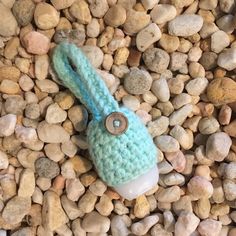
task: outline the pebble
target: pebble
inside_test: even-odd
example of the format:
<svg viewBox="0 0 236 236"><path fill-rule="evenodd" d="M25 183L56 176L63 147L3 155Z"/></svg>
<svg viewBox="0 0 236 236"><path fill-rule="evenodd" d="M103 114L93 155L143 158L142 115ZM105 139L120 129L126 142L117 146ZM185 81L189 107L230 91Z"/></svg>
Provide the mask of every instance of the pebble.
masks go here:
<svg viewBox="0 0 236 236"><path fill-rule="evenodd" d="M171 71L175 71L182 70L185 66L186 68L186 62L188 58L188 56L186 54L178 52L174 52L171 54L170 67Z"/></svg>
<svg viewBox="0 0 236 236"><path fill-rule="evenodd" d="M185 179L184 176L178 173L171 173L166 175L165 175L163 179L164 184L167 186L179 185L183 185L185 183Z"/></svg>
<svg viewBox="0 0 236 236"><path fill-rule="evenodd" d="M206 147L206 155L210 160L219 161L217 162L223 161L226 156L228 155L230 148L230 147L232 144L232 142L230 138L227 133L221 132L211 134L207 140Z"/></svg>
<svg viewBox="0 0 236 236"><path fill-rule="evenodd" d="M122 99L122 101L125 107L126 107L134 111L138 110L140 107L140 101L134 96L129 95L125 95Z"/></svg>
<svg viewBox="0 0 236 236"><path fill-rule="evenodd" d="M48 55L38 55L36 56L35 57L35 75L38 80L42 80L46 79L47 75L48 75L49 65L49 59Z"/></svg>
<svg viewBox="0 0 236 236"><path fill-rule="evenodd" d="M205 178L201 176L195 176L193 177L192 177L187 185L188 186L188 190L193 197L197 199L208 198L209 198L212 196L213 192L213 187L211 183Z"/></svg>
<svg viewBox="0 0 236 236"><path fill-rule="evenodd" d="M89 24L88 24L86 29L88 30L86 32L87 36L88 36L92 38L94 38L98 37L98 36L100 33L100 26L98 20L95 18L93 18Z"/></svg>
<svg viewBox="0 0 236 236"><path fill-rule="evenodd" d="M225 14L227 15L224 15L216 21L216 23L219 28L220 29L227 33L231 34L234 30L233 15L229 14Z"/></svg>
<svg viewBox="0 0 236 236"><path fill-rule="evenodd" d="M76 0L71 6L69 9L70 14L75 18L77 19L79 23L84 24L89 24L92 18L90 12L89 7L86 1L82 0Z"/></svg>
<svg viewBox="0 0 236 236"><path fill-rule="evenodd" d="M135 235L145 235L149 230L149 229L157 223L159 219L158 215L151 215L144 218L144 219L140 221L133 224L132 224L131 228L131 232Z"/></svg>
<svg viewBox="0 0 236 236"><path fill-rule="evenodd" d="M223 125L228 125L230 122L232 113L232 109L227 105L223 105L220 110L218 118L220 124Z"/></svg>
<svg viewBox="0 0 236 236"><path fill-rule="evenodd" d="M68 117L73 124L75 130L81 132L81 131L86 130L85 129L87 125L88 119L88 113L84 106L80 105L78 105L71 107L68 111Z"/></svg>
<svg viewBox="0 0 236 236"><path fill-rule="evenodd" d="M15 135L16 137L19 141L24 143L25 144L31 144L37 141L38 139L36 131L34 128L29 128L19 125L18 124L15 128Z"/></svg>
<svg viewBox="0 0 236 236"><path fill-rule="evenodd" d="M210 101L214 104L221 105L229 103L236 101L235 91L236 89L236 83L232 79L225 77L223 78L219 78L212 80L207 89L207 96Z"/></svg>
<svg viewBox="0 0 236 236"><path fill-rule="evenodd" d="M13 6L12 11L19 25L24 26L28 25L31 21L33 18L35 7L35 3L31 0L19 0L21 1L16 1Z"/></svg>
<svg viewBox="0 0 236 236"><path fill-rule="evenodd" d="M173 129L169 132L170 135L178 141L181 147L185 150L189 150L193 145L193 139L190 138L189 132L187 132L184 128L179 125L175 125Z"/></svg>
<svg viewBox="0 0 236 236"><path fill-rule="evenodd" d="M53 28L57 26L59 22L59 19L60 15L55 8L51 5L47 3L43 2L37 4L35 9L34 16L34 21L37 27L42 30L48 30ZM50 17L50 18L48 17L49 15Z"/></svg>
<svg viewBox="0 0 236 236"><path fill-rule="evenodd" d="M139 218L143 218L149 214L150 212L150 206L148 201L146 197L147 196L142 195L138 197L137 196L134 206L134 213L135 217Z"/></svg>
<svg viewBox="0 0 236 236"><path fill-rule="evenodd" d="M50 46L50 42L49 38L44 35L40 33L35 31L31 31L25 35L23 39L23 43L28 53L37 54L35 55L40 55L47 54L47 53L49 50Z"/></svg>
<svg viewBox="0 0 236 236"><path fill-rule="evenodd" d="M2 151L0 151L0 169L7 169L8 168L9 162L8 157L6 153Z"/></svg>
<svg viewBox="0 0 236 236"><path fill-rule="evenodd" d="M35 169L38 175L41 177L52 179L56 177L60 173L60 169L57 163L47 158L43 157L41 157L35 161Z"/></svg>
<svg viewBox="0 0 236 236"><path fill-rule="evenodd" d="M30 119L36 119L40 117L40 108L39 104L35 103L29 103L31 104L27 104L25 110L25 116Z"/></svg>
<svg viewBox="0 0 236 236"><path fill-rule="evenodd" d="M114 5L110 8L109 8L104 17L104 20L106 24L112 27L118 27L124 24L126 20L126 12L125 8L121 7L123 6L118 4L116 5Z"/></svg>
<svg viewBox="0 0 236 236"><path fill-rule="evenodd" d="M57 93L54 99L54 100L63 110L67 110L73 106L74 102L74 96L70 93L67 91L62 91L64 92L59 91L61 92Z"/></svg>
<svg viewBox="0 0 236 236"><path fill-rule="evenodd" d="M157 97L159 101L164 102L165 102L169 101L170 97L170 92L167 82L165 78L161 78L159 79L154 81L152 84L151 90L156 97Z"/></svg>
<svg viewBox="0 0 236 236"><path fill-rule="evenodd" d="M27 198L28 197L32 197L33 194L35 189L35 179L34 172L30 169L27 169L23 170L20 177L20 181L19 185L18 194L19 197L23 197Z"/></svg>
<svg viewBox="0 0 236 236"><path fill-rule="evenodd" d="M110 222L109 218L106 217L101 215L95 211L93 211L87 214L86 214L82 221L82 227L86 232L95 233L104 233L108 232L108 231L110 227Z"/></svg>
<svg viewBox="0 0 236 236"><path fill-rule="evenodd" d="M187 162L185 157L182 151L178 150L178 151L166 153L165 154L166 159L169 161L173 168L174 169L178 172L183 172L185 170L186 164Z"/></svg>
<svg viewBox="0 0 236 236"><path fill-rule="evenodd" d="M148 68L150 70L157 73L161 73L165 72L168 66L170 61L170 57L168 54L168 53L161 49L157 48L149 48L151 49L147 49L143 54L143 59L145 64Z"/></svg>
<svg viewBox="0 0 236 236"><path fill-rule="evenodd" d="M178 141L174 138L168 135L162 135L160 136L155 138L155 143L160 150L164 152L174 152L178 151L180 147Z"/></svg>
<svg viewBox="0 0 236 236"><path fill-rule="evenodd" d="M224 131L229 135L232 137L236 137L235 127L236 125L236 120L233 120L230 124L224 127Z"/></svg>
<svg viewBox="0 0 236 236"><path fill-rule="evenodd" d="M114 64L119 65L125 64L127 60L129 55L129 51L128 48L124 47L120 48L118 48L115 53L114 60Z"/></svg>
<svg viewBox="0 0 236 236"><path fill-rule="evenodd" d="M193 106L191 104L187 104L185 105L176 111L171 114L169 118L170 126L178 125L182 125L183 123L190 114L192 112Z"/></svg>
<svg viewBox="0 0 236 236"><path fill-rule="evenodd" d="M102 181L98 179L89 186L89 190L95 195L98 196L102 196L106 190L107 188L107 187Z"/></svg>
<svg viewBox="0 0 236 236"><path fill-rule="evenodd" d="M44 150L47 157L51 159L53 161L57 162L63 159L64 155L64 154L61 150L60 145L57 143L49 143L44 146Z"/></svg>
<svg viewBox="0 0 236 236"><path fill-rule="evenodd" d="M1 1L0 6L0 13L1 17L0 22L0 35L4 37L9 37L15 35L16 35L18 24L17 26L17 22L10 9L11 8L6 7Z"/></svg>
<svg viewBox="0 0 236 236"><path fill-rule="evenodd" d="M57 103L55 103L48 106L45 119L49 124L53 124L60 123L66 120L67 115L66 111L65 111L62 109L60 107Z"/></svg>
<svg viewBox="0 0 236 236"><path fill-rule="evenodd" d="M83 215L83 214L78 208L75 202L74 202L70 200L64 195L62 196L61 197L61 202L62 206L65 211L67 215L70 220L74 220L79 217L82 217Z"/></svg>
<svg viewBox="0 0 236 236"><path fill-rule="evenodd" d="M213 236L218 235L220 234L222 227L222 223L218 221L211 219L207 219L201 222L200 223L197 229L200 234L203 235Z"/></svg>
<svg viewBox="0 0 236 236"><path fill-rule="evenodd" d="M166 34L163 33L160 40L159 41L160 46L166 51L166 52L171 53L177 50L180 44L179 38L176 36L174 36Z"/></svg>
<svg viewBox="0 0 236 236"><path fill-rule="evenodd" d="M229 201L234 201L236 198L236 185L234 181L229 179L225 179L223 182L223 187L225 198Z"/></svg>
<svg viewBox="0 0 236 236"><path fill-rule="evenodd" d="M62 152L69 157L74 157L76 154L78 150L77 146L71 141L67 141L67 142L62 143L61 148Z"/></svg>
<svg viewBox="0 0 236 236"><path fill-rule="evenodd" d="M142 29L149 24L150 20L150 15L146 14L146 12L142 12L133 10L134 9L131 9L127 10L127 15L125 23L123 25L125 33L129 35L132 35L139 32Z"/></svg>
<svg viewBox="0 0 236 236"><path fill-rule="evenodd" d="M2 81L0 85L0 90L2 93L9 94L18 94L20 92L20 88L18 84L16 82L9 80L6 79Z"/></svg>
<svg viewBox="0 0 236 236"><path fill-rule="evenodd" d="M225 50L219 54L217 62L218 66L219 66L229 71L234 70L236 67L236 48L232 48Z"/></svg>
<svg viewBox="0 0 236 236"><path fill-rule="evenodd" d="M62 208L59 196L54 192L52 191L47 191L44 195L44 197L42 209L42 224L44 228L46 228L51 231L58 229L61 226L67 223L68 221L68 219L63 209Z"/></svg>
<svg viewBox="0 0 236 236"><path fill-rule="evenodd" d="M184 15L180 15L176 17L176 18L169 22L168 27L169 34L177 36L186 37L193 35L199 32L201 29L203 25L203 19L200 15L190 14L186 14Z"/></svg>
<svg viewBox="0 0 236 236"><path fill-rule="evenodd" d="M76 1L74 0L62 0L64 1L58 0L50 0L53 5L54 6L56 10L60 10L68 8Z"/></svg>
<svg viewBox="0 0 236 236"><path fill-rule="evenodd" d="M95 195L89 190L87 190L85 194L80 198L78 205L79 209L81 210L85 213L89 213L93 211L98 197Z"/></svg>
<svg viewBox="0 0 236 236"><path fill-rule="evenodd" d="M111 197L109 197L105 194L101 196L100 200L95 206L96 210L102 215L105 216L109 216L113 210L114 208L113 204L110 198Z"/></svg>
<svg viewBox="0 0 236 236"><path fill-rule="evenodd" d="M88 172L92 167L92 165L90 161L88 159L81 156L74 156L74 157L70 159L70 161L72 164L75 171L81 173L81 174L84 173Z"/></svg>
<svg viewBox="0 0 236 236"><path fill-rule="evenodd" d="M66 181L66 192L67 198L71 200L72 201L78 201L79 198L84 194L85 190L84 186L82 184L79 179L69 179L67 180Z"/></svg>
<svg viewBox="0 0 236 236"><path fill-rule="evenodd" d="M124 81L124 87L127 91L128 92L135 95L142 94L150 90L152 83L152 78L150 74L147 71L138 69L139 68L134 68L125 76Z"/></svg>
<svg viewBox="0 0 236 236"><path fill-rule="evenodd" d="M12 224L17 224L21 222L24 216L28 214L30 210L31 205L31 201L30 197L25 197L15 196L9 200L4 208L2 213L2 217L7 223Z"/></svg>
<svg viewBox="0 0 236 236"><path fill-rule="evenodd" d="M208 80L205 78L196 78L192 80L191 80L186 84L185 89L187 90L188 94L192 95L193 96L198 96L202 94L206 89L208 84Z"/></svg>
<svg viewBox="0 0 236 236"><path fill-rule="evenodd" d="M86 45L81 48L82 50L88 58L91 64L96 68L100 67L103 61L103 54L102 50L98 47L96 46Z"/></svg>
<svg viewBox="0 0 236 236"><path fill-rule="evenodd" d="M20 73L21 74L19 69L14 66L3 66L1 67L0 68L0 81L2 81L6 79L7 80L11 80L15 82L19 82L18 81L20 77Z"/></svg>
<svg viewBox="0 0 236 236"><path fill-rule="evenodd" d="M107 1L108 0L102 0L98 2L100 3L98 3L94 0L90 0L89 3L90 3L89 7L91 12L94 17L100 18L104 17L105 13L108 11L109 7Z"/></svg>
<svg viewBox="0 0 236 236"><path fill-rule="evenodd" d="M167 188L163 188L161 189L157 192L155 194L157 201L161 202L162 203L170 203L178 201L180 199L181 191L180 187L176 186L174 186Z"/></svg>
<svg viewBox="0 0 236 236"><path fill-rule="evenodd" d="M211 50L216 53L219 53L224 49L230 45L230 40L228 34L227 35L224 31L220 30L218 31L217 31L211 35Z"/></svg>
<svg viewBox="0 0 236 236"><path fill-rule="evenodd" d="M175 225L175 230L174 232L176 236L188 236L192 234L195 231L198 226L198 225L200 222L199 218L194 214L192 212L182 211L179 216L177 221Z"/></svg>
<svg viewBox="0 0 236 236"><path fill-rule="evenodd" d="M187 104L191 103L192 102L192 98L189 94L185 93L182 93L177 95L173 98L172 103L173 106L175 110L176 108L176 110L182 107Z"/></svg>
<svg viewBox="0 0 236 236"><path fill-rule="evenodd" d="M49 124L45 121L41 121L43 122L40 122L37 128L38 136L41 141L48 143L62 143L68 141L70 136L69 135L65 130L64 128L58 125L54 124ZM55 133L58 135L53 135L51 134Z"/></svg>
<svg viewBox="0 0 236 236"><path fill-rule="evenodd" d="M207 135L215 133L219 128L220 126L217 120L213 117L206 117L202 118L199 122L198 126L199 130L202 134Z"/></svg>
<svg viewBox="0 0 236 236"><path fill-rule="evenodd" d="M56 93L60 90L59 89L58 85L54 82L50 80L46 79L42 80L36 80L36 83L37 87L42 91L40 92L52 93Z"/></svg>
<svg viewBox="0 0 236 236"><path fill-rule="evenodd" d="M169 124L169 120L168 118L164 116L161 116L159 117L153 121L149 122L148 125L148 129L149 133L153 136L151 137L156 137L161 135L165 133L167 131Z"/></svg>
<svg viewBox="0 0 236 236"><path fill-rule="evenodd" d="M172 5L166 4L156 4L153 9L152 9L150 13L152 21L157 24L163 24L174 19L176 17L177 13L177 12L176 8Z"/></svg>
<svg viewBox="0 0 236 236"><path fill-rule="evenodd" d="M22 75L19 80L19 85L22 90L26 92L31 90L34 86L34 82L33 81L30 77L26 75Z"/></svg>
<svg viewBox="0 0 236 236"><path fill-rule="evenodd" d="M140 31L138 33L136 37L136 45L139 51L143 52L148 48L154 43L158 41L161 37L161 32L159 28L155 23L152 23Z"/></svg>
<svg viewBox="0 0 236 236"><path fill-rule="evenodd" d="M86 36L85 34L85 30L83 29L59 29L61 30L57 30L54 35L53 38L56 43L60 43L64 41L65 41L76 44L78 46L82 46L84 44Z"/></svg>
<svg viewBox="0 0 236 236"><path fill-rule="evenodd" d="M0 136L9 136L13 134L14 132L17 120L17 119L16 115L12 114L10 114L0 117Z"/></svg>

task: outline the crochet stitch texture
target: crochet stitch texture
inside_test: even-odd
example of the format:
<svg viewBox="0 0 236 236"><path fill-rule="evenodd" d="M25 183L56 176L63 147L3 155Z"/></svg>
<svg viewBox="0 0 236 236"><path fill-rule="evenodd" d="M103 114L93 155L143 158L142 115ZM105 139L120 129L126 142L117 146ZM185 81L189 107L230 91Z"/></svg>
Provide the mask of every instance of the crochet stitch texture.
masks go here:
<svg viewBox="0 0 236 236"><path fill-rule="evenodd" d="M61 83L66 87L86 106L93 116L93 120L89 123L87 133L87 138L89 146L89 153L96 169L101 179L111 186L118 186L135 179L145 173L156 165L157 157L157 150L152 138L138 116L132 111L124 107L119 107L119 105L111 95L108 89L103 81L79 48L73 44L67 43L62 43L54 49L52 60L54 69L58 76ZM109 133L104 126L104 120L111 112L121 112L128 118L128 128L123 134L116 136Z"/></svg>

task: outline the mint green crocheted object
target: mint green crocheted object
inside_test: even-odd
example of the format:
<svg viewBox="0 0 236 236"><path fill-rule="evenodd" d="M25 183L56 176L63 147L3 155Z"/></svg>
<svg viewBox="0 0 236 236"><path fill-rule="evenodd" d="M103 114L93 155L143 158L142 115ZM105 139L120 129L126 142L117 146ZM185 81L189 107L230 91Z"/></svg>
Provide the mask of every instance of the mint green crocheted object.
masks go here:
<svg viewBox="0 0 236 236"><path fill-rule="evenodd" d="M157 150L152 138L138 116L132 111L124 107L120 107L110 93L104 82L96 72L82 52L77 46L67 43L62 43L54 49L52 59L54 69L63 85L72 91L72 92L88 109L93 114L93 120L88 124L87 136L91 158L100 177L110 186L118 186L135 179L150 170L156 165L157 157ZM124 114L128 120L128 129L122 134L116 136L108 132L104 124L104 119L113 112L120 112Z"/></svg>

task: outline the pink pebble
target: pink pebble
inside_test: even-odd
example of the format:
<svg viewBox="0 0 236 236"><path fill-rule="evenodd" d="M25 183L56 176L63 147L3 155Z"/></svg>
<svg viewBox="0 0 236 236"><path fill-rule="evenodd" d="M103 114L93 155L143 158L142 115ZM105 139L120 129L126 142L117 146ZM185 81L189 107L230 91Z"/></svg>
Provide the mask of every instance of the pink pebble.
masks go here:
<svg viewBox="0 0 236 236"><path fill-rule="evenodd" d="M174 169L178 172L180 172L184 171L184 170L186 166L186 159L182 151L178 150L180 151L175 152L165 153L165 155L166 159L170 162Z"/></svg>
<svg viewBox="0 0 236 236"><path fill-rule="evenodd" d="M42 34L38 32L34 31L32 31L24 36L23 41L25 47L27 51L28 52L34 54L40 55L47 54L47 53L49 50L50 46L50 42L49 38Z"/></svg>

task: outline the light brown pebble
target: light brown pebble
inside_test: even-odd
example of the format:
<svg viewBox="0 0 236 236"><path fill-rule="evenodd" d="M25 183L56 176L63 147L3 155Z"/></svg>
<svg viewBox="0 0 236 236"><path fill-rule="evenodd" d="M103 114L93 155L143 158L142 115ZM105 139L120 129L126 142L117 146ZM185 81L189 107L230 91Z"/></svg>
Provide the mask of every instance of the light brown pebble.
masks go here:
<svg viewBox="0 0 236 236"><path fill-rule="evenodd" d="M148 202L146 197L143 195L141 196L140 196L136 199L134 207L134 215L138 218L142 218L149 214L150 212L150 206Z"/></svg>
<svg viewBox="0 0 236 236"><path fill-rule="evenodd" d="M124 30L128 35L132 35L138 32L146 26L147 26L150 20L150 15L149 15L144 12L139 12L132 9L129 9L127 12L127 17L125 22L123 26L124 26Z"/></svg>
<svg viewBox="0 0 236 236"><path fill-rule="evenodd" d="M96 209L101 215L105 216L109 216L113 210L114 208L114 206L110 198L105 194L103 194L100 199L98 203L95 206Z"/></svg>
<svg viewBox="0 0 236 236"><path fill-rule="evenodd" d="M174 152L178 151L180 147L178 141L174 138L168 135L162 135L160 136L155 138L155 143L157 146L161 151L169 153L170 152Z"/></svg>
<svg viewBox="0 0 236 236"><path fill-rule="evenodd" d="M14 66L2 66L4 67L0 67L0 81L7 79L7 80L11 80L15 82L19 82L18 81L20 77L20 73L21 74L19 69Z"/></svg>
<svg viewBox="0 0 236 236"><path fill-rule="evenodd" d="M78 205L79 209L83 211L85 213L89 213L93 211L97 200L97 196L92 193L88 190L87 190L85 194L81 197L78 203Z"/></svg>
<svg viewBox="0 0 236 236"><path fill-rule="evenodd" d="M66 192L68 199L72 200L73 201L78 201L79 198L84 194L85 190L84 186L81 183L79 179L69 179L67 180L66 181Z"/></svg>
<svg viewBox="0 0 236 236"><path fill-rule="evenodd" d="M0 85L0 90L2 93L11 94L16 94L20 92L20 88L18 84L16 82L9 80L6 79L2 81Z"/></svg>
<svg viewBox="0 0 236 236"><path fill-rule="evenodd" d="M236 137L235 127L236 125L236 120L233 120L231 123L224 127L224 131L229 135L232 137Z"/></svg>
<svg viewBox="0 0 236 236"><path fill-rule="evenodd" d="M232 113L232 109L227 105L223 105L220 110L219 114L218 119L221 125L228 125L230 122Z"/></svg>
<svg viewBox="0 0 236 236"><path fill-rule="evenodd" d="M113 5L107 12L104 17L104 20L106 24L113 27L117 27L123 24L125 24L124 23L126 19L126 11L122 6L122 5L117 4L119 5Z"/></svg>
<svg viewBox="0 0 236 236"><path fill-rule="evenodd" d="M44 2L37 4L35 10L34 15L34 19L35 23L39 29L46 30L53 28L57 26L59 22L59 14L53 6L47 3L42 3Z"/></svg>
<svg viewBox="0 0 236 236"><path fill-rule="evenodd" d="M57 10L61 10L69 7L73 4L75 0L62 0L64 1L56 0L51 0L51 2L53 5Z"/></svg>
<svg viewBox="0 0 236 236"><path fill-rule="evenodd" d="M170 53L176 51L179 46L180 42L179 43L179 38L176 36L174 36L166 34L162 34L162 36L160 40L159 41L160 46L167 52Z"/></svg>
<svg viewBox="0 0 236 236"><path fill-rule="evenodd" d="M7 43L4 49L4 55L6 58L11 60L12 59L18 54L18 49L20 45L20 41L18 37L12 37Z"/></svg>
<svg viewBox="0 0 236 236"><path fill-rule="evenodd" d="M202 198L198 200L194 206L194 213L201 219L205 219L209 217L211 208L211 204L208 198Z"/></svg>
<svg viewBox="0 0 236 236"><path fill-rule="evenodd" d="M158 192L157 191L155 195L157 200L158 201L162 203L170 203L178 201L180 199L181 191L180 187L176 186L171 186L173 187L159 189Z"/></svg>
<svg viewBox="0 0 236 236"><path fill-rule="evenodd" d="M127 60L129 55L129 51L128 48L124 47L122 48L117 49L117 50L114 57L114 64L119 65L125 64Z"/></svg>

